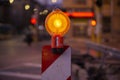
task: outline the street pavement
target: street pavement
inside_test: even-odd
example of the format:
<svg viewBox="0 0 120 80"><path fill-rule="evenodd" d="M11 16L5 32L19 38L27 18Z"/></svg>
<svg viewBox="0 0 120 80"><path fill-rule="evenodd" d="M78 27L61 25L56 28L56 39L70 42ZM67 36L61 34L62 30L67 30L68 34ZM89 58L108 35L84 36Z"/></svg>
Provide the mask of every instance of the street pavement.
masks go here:
<svg viewBox="0 0 120 80"><path fill-rule="evenodd" d="M23 38L25 37L16 37L16 38L8 40L2 41L0 41L0 80L40 80L41 68L41 51L43 44L43 43L33 43L32 46L28 46L24 41L23 43ZM44 45L46 43L48 42L44 42Z"/></svg>
<svg viewBox="0 0 120 80"><path fill-rule="evenodd" d="M41 51L43 46L46 45L50 44L50 40L41 41L32 43L31 47L30 45L29 47L24 41L23 43L24 36L20 36L22 37L17 37L13 39L2 41L0 41L0 80L40 80L41 68ZM67 40L65 40L65 44L71 46L71 47L75 47L76 44L73 45L73 43L76 41L69 41L69 39ZM77 50L72 48L72 53L78 54L79 52L79 46ZM75 67L72 71L72 73L76 72L77 69ZM72 64L72 68L73 68L75 64ZM72 44L69 44L70 43ZM77 76L76 77L77 79Z"/></svg>
<svg viewBox="0 0 120 80"><path fill-rule="evenodd" d="M50 40L45 40L37 42L32 43L32 44L33 45L29 46L24 42L23 41L24 36L20 36L13 39L4 41L0 41L0 80L40 80L41 76L40 77L41 71L41 51L43 46L46 45L50 44ZM87 48L85 44L85 41L88 39L82 38L83 39L73 38L65 38L64 44L68 45L72 47L72 80L88 80L88 75L87 71L89 67L95 67L99 68L101 61L101 59L99 63L98 62L94 62L90 63L87 59L87 61L85 61L82 59L80 59L82 55L86 54L87 52ZM113 78L108 79L111 80L114 78L114 79L115 80L119 80L118 75L112 76L111 76L111 74L107 76L109 77L109 76L113 77ZM85 67L83 68L81 67L81 63L82 65L84 61ZM118 65L118 68L115 67L114 69L118 69L119 67ZM112 70L107 70L107 72L111 71ZM112 68L114 67L113 65ZM115 79L116 78L117 76L117 79Z"/></svg>

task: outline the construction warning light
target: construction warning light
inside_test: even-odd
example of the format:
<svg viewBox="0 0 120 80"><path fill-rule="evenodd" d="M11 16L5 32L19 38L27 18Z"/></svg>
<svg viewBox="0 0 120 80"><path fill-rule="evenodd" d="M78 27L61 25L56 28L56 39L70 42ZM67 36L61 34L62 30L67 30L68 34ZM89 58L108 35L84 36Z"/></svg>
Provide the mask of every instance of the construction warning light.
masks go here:
<svg viewBox="0 0 120 80"><path fill-rule="evenodd" d="M47 17L45 21L45 26L50 35L58 35L62 36L69 30L70 26L70 21L67 15L64 15L66 14L61 11L62 10L57 9L53 11L47 16Z"/></svg>
<svg viewBox="0 0 120 80"><path fill-rule="evenodd" d="M68 17L65 13L58 9L54 10L46 17L45 24L46 29L51 36L51 46L53 53L62 53L62 52L64 48L62 47L64 47L63 42L63 37L68 30L69 30L70 26L70 21Z"/></svg>
<svg viewBox="0 0 120 80"><path fill-rule="evenodd" d="M35 25L37 22L36 18L31 18L30 23L31 21L31 24Z"/></svg>
<svg viewBox="0 0 120 80"><path fill-rule="evenodd" d="M96 26L97 23L96 20L91 20L91 26Z"/></svg>

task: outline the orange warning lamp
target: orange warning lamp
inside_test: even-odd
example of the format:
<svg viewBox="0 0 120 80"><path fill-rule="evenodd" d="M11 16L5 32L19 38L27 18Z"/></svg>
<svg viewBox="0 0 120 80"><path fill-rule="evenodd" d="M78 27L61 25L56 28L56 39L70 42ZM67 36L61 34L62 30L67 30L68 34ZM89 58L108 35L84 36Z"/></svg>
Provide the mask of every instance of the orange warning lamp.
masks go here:
<svg viewBox="0 0 120 80"><path fill-rule="evenodd" d="M47 16L47 17L45 21L45 25L47 30L51 36L54 35L58 35L62 36L69 30L70 26L70 21L68 17L69 16L64 15L66 14L61 11L62 10L57 9L53 11Z"/></svg>
<svg viewBox="0 0 120 80"><path fill-rule="evenodd" d="M91 20L91 26L95 27L97 23L96 20Z"/></svg>
<svg viewBox="0 0 120 80"><path fill-rule="evenodd" d="M57 50L62 48L63 46L63 37L68 30L69 30L70 26L70 21L67 15L60 10L61 9L58 9L54 10L46 17L45 24L46 29L48 32L52 37L51 42L52 40L51 45L52 49L56 50L57 48Z"/></svg>

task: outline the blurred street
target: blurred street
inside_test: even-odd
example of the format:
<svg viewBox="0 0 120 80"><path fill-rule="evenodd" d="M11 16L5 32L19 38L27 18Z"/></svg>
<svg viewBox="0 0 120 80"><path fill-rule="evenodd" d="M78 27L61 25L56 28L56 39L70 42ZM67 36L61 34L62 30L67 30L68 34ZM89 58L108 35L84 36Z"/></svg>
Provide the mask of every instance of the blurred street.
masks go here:
<svg viewBox="0 0 120 80"><path fill-rule="evenodd" d="M68 78L67 80L120 80L120 36L119 38L120 32L120 0L0 0L0 80L41 80L43 75L47 77L47 80L50 80L50 77L55 78L53 80L57 78L58 80L58 74L62 74L59 79L60 80ZM53 53L61 53L67 46L71 46L71 57L70 54L70 48L63 53L67 54L60 54L56 55L52 54ZM51 70L46 70L48 71L47 76L44 69L42 68L47 68L49 65ZM45 45L51 45L51 48L45 47L45 52L42 50ZM45 56L45 63L41 56ZM51 52L50 56L46 54ZM55 59L55 65L53 64ZM44 64L42 66L42 60ZM60 55L60 60L58 59ZM51 69L51 64L53 65ZM48 77L49 73L50 75L49 78ZM61 56L62 55L62 59Z"/></svg>
<svg viewBox="0 0 120 80"><path fill-rule="evenodd" d="M24 37L22 36L18 36L13 39L10 40L0 41L0 80L40 80L41 68L41 50L44 45L48 45L50 44L50 40L46 40L37 42L33 42L31 46L28 46L23 40ZM75 38L76 39L69 39L65 38L65 43L66 45L70 45L72 48L72 78L75 77L73 80L87 80L88 76L87 69L91 68L89 67L93 67L96 69L100 67L101 63L101 59L96 59L92 60L92 58L87 60L87 57L82 58L82 54L83 55L87 53L87 48L85 42L88 40L84 38L79 39ZM113 75L112 73L115 72L108 69L116 69L116 70L120 68L120 64L119 59L114 59L116 58L112 59L105 60L105 64L104 67L107 71L107 73L111 73L111 74L107 74L108 77L107 78L109 77L110 78L105 80L113 80L113 77L114 79L115 80L119 80L120 78L118 78L120 74L119 71L117 72L114 77ZM75 44L78 43L80 44ZM108 67L111 66L110 68ZM80 77L81 76L83 77Z"/></svg>
<svg viewBox="0 0 120 80"><path fill-rule="evenodd" d="M37 80L37 78L40 79L38 77L40 76L41 70L40 72L41 64L41 49L43 45L43 44L47 44L48 42L33 43L32 46L28 46L27 43L23 42L23 37L17 37L14 39L3 41L0 42L0 80L18 80L16 79L21 80ZM32 76L33 73L33 78Z"/></svg>

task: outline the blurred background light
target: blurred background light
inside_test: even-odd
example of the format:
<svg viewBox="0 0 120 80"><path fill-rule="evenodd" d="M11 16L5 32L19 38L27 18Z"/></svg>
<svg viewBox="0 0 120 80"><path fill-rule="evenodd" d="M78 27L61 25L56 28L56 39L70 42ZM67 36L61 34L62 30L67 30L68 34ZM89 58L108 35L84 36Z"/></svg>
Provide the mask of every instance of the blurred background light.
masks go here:
<svg viewBox="0 0 120 80"><path fill-rule="evenodd" d="M40 12L39 11L39 15L42 15L44 13Z"/></svg>
<svg viewBox="0 0 120 80"><path fill-rule="evenodd" d="M47 14L48 12L48 10L44 10L43 13L43 14Z"/></svg>
<svg viewBox="0 0 120 80"><path fill-rule="evenodd" d="M58 1L56 0L50 0L53 2L51 3L56 3Z"/></svg>
<svg viewBox="0 0 120 80"><path fill-rule="evenodd" d="M29 10L30 9L30 5L28 4L25 5L25 10Z"/></svg>
<svg viewBox="0 0 120 80"><path fill-rule="evenodd" d="M37 11L39 9L35 8L34 7L33 11Z"/></svg>
<svg viewBox="0 0 120 80"><path fill-rule="evenodd" d="M9 0L9 1L11 5L14 1L15 0Z"/></svg>
<svg viewBox="0 0 120 80"><path fill-rule="evenodd" d="M48 12L48 10L46 9L44 10L40 12L39 11L39 15L46 15Z"/></svg>

